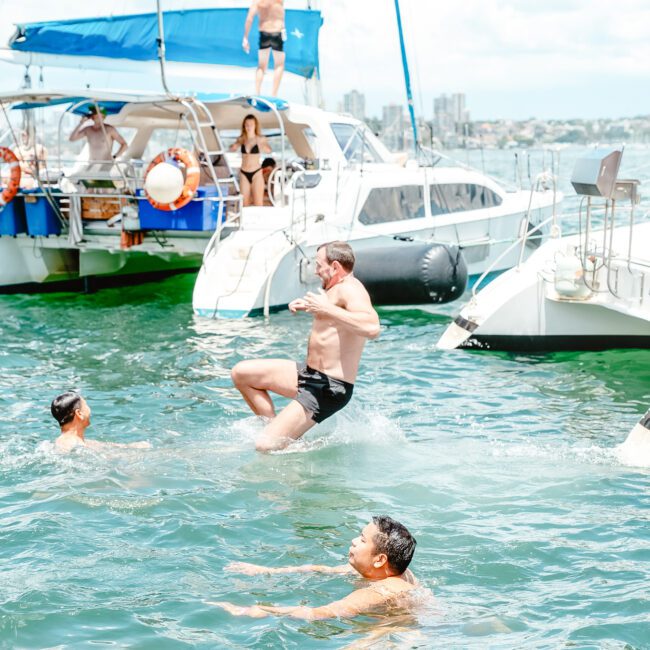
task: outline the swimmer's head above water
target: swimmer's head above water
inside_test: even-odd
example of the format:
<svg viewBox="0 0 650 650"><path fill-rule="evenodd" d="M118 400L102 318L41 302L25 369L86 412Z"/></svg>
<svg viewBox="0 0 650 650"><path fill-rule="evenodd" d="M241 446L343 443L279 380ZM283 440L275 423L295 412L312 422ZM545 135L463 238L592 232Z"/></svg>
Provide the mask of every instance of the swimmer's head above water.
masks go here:
<svg viewBox="0 0 650 650"><path fill-rule="evenodd" d="M111 443L85 440L85 431L90 425L91 410L85 399L76 392L69 391L58 396L51 402L51 412L61 428L60 434L54 444L58 451L69 451L75 447L80 446L89 447L95 449L102 449L108 447L128 447L144 449L152 446L146 441L127 443Z"/></svg>
<svg viewBox="0 0 650 650"><path fill-rule="evenodd" d="M67 428L72 425L80 426L84 429L90 425L91 410L84 398L76 392L69 391L58 396L51 402L51 410L52 416L56 419L62 430Z"/></svg>
<svg viewBox="0 0 650 650"><path fill-rule="evenodd" d="M373 516L371 522L366 525L359 536L353 540L349 550L349 564L366 579L373 580L379 580L393 576L399 576L405 573L413 557L417 543L406 527L389 517L383 516Z"/></svg>
<svg viewBox="0 0 650 650"><path fill-rule="evenodd" d="M359 536L354 539L349 550L349 564L340 566L306 565L291 567L267 567L241 562L230 563L225 570L253 575L271 573L315 572L333 574L359 574L369 582L340 600L316 607L299 606L272 606L266 605L240 606L224 601L205 601L209 604L219 606L234 615L243 615L259 618L271 615L286 615L302 619L311 620L381 613L392 613L408 609L413 604L410 598L411 593L415 594L420 588L419 583L408 568L414 554L416 541L405 526L387 516L375 516L364 528Z"/></svg>

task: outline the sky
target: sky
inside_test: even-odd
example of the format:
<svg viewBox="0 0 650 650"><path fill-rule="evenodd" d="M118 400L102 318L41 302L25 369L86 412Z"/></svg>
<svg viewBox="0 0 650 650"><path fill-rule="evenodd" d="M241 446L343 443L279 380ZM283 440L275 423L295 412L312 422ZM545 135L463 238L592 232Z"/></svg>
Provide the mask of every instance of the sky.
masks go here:
<svg viewBox="0 0 650 650"><path fill-rule="evenodd" d="M433 98L443 93L464 92L471 119L556 119L636 116L650 113L650 0L409 0L400 0L417 114L429 119L433 113ZM335 110L344 93L355 88L366 95L366 114L380 117L383 104L406 102L393 0L312 0L312 4L322 11L324 20L320 38L322 92L327 108ZM0 0L0 12L4 19L0 32L0 45L5 46L13 28L11 23L155 11L156 0L50 0ZM158 90L158 81L151 75L47 68L43 73L46 87L84 88L86 84L102 88ZM216 88L217 80L169 79L174 90L186 90L190 83L198 90L252 91L254 70L243 70L241 80L229 80L226 87ZM245 0L161 0L163 9L249 5ZM15 90L22 82L23 68L0 61L0 90ZM281 94L299 102L303 96L302 82L286 77ZM288 8L306 8L307 0L286 0ZM39 71L32 71L35 86Z"/></svg>

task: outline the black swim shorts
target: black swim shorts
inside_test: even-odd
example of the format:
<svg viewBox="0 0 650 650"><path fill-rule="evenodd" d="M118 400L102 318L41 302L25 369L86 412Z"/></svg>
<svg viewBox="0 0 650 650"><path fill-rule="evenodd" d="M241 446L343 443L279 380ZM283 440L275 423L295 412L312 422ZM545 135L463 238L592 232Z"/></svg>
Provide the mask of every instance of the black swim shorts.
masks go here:
<svg viewBox="0 0 650 650"><path fill-rule="evenodd" d="M298 389L296 399L311 415L312 419L318 424L345 407L352 397L354 385L344 381L333 378L302 363L297 365L298 375Z"/></svg>
<svg viewBox="0 0 650 650"><path fill-rule="evenodd" d="M275 51L283 52L283 47L282 32L269 32L259 31L259 50L270 48Z"/></svg>

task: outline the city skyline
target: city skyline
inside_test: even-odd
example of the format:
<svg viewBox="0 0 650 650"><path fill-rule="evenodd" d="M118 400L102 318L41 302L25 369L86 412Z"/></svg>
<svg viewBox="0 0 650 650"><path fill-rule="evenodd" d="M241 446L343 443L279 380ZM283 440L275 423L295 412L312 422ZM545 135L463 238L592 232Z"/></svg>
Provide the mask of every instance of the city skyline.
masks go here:
<svg viewBox="0 0 650 650"><path fill-rule="evenodd" d="M417 116L420 142L426 145L442 148L468 147L473 148L506 148L556 144L585 144L597 142L650 142L650 114L620 118L568 119L545 119L532 118L521 120L504 119L486 120L472 120L464 92L434 97L432 118ZM384 105L380 117L363 115L365 95L353 88L345 94L339 105L340 110L366 122L391 151L403 151L413 146L413 136L409 117L405 104L391 103Z"/></svg>
<svg viewBox="0 0 650 650"><path fill-rule="evenodd" d="M410 62L416 113L428 118L434 96L464 91L475 119L556 119L614 117L643 113L650 104L650 92L645 61L650 57L650 5L640 0L620 0L615 6L603 0L552 0L539 7L523 0L465 0L462 4L444 0L435 4L401 0L407 54ZM406 102L393 3L389 0L329 0L315 5L322 10L324 20L320 38L322 91L327 109L335 110L344 93L354 87L365 95L365 114L379 116L383 105ZM63 0L47 4L34 0L0 0L6 21L0 28L0 43L5 45L14 28L12 23L152 11L156 8L151 0L98 0L92 4L78 0ZM153 75L45 68L45 84L52 87L91 87L151 90L160 88L160 80ZM245 69L239 79L221 79L212 73L187 79L171 79L176 90L251 92L254 71ZM0 89L7 91L20 87L24 68L0 62ZM286 99L303 101L303 85L287 75L280 92ZM194 8L224 4L219 1L163 0L163 9ZM305 1L286 0L287 7L305 9ZM228 6L248 6L248 0L229 0Z"/></svg>

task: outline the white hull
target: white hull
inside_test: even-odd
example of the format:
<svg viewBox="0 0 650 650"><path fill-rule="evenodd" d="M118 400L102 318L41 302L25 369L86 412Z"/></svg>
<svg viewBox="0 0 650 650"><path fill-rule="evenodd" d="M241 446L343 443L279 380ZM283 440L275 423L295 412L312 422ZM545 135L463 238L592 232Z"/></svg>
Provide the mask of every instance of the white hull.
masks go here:
<svg viewBox="0 0 650 650"><path fill-rule="evenodd" d="M650 258L650 222L634 226L632 239L628 227L617 227L613 233L611 258L596 258L596 268L587 269L578 295L572 297L556 290L557 266L568 246L580 246L580 239L577 235L548 241L524 264L501 275L475 296L461 311L459 316L443 335L438 344L443 350L463 346L477 346L501 349L540 350L575 349L600 349L614 347L650 347ZM592 233L595 241L603 241L603 231Z"/></svg>
<svg viewBox="0 0 650 650"><path fill-rule="evenodd" d="M394 236L418 240L462 245L469 276L478 276L490 267L496 273L512 267L519 259L519 248L513 248L504 254L518 235L526 215L525 211L497 215L470 213L460 217L449 215L442 219L421 219L417 227L405 228L406 222L398 230L395 223L379 232L377 227L365 228L357 223L352 230L349 225L350 219L328 218L317 220L313 218L292 226L288 209L284 219L245 208L240 230L234 232L215 249L206 255L195 286L193 300L194 312L200 316L214 318L237 318L282 309L292 300L319 286L312 264L318 246L324 242L341 239L349 242L355 251L395 244ZM551 216L552 208L550 197L541 195L540 206L534 210L532 222L537 224ZM275 227L269 228L270 219Z"/></svg>
<svg viewBox="0 0 650 650"><path fill-rule="evenodd" d="M163 248L159 243L145 240L144 244L124 250L120 248L119 230L114 236L103 235L99 238L88 235L84 244L70 245L65 236L38 237L34 238L24 235L0 237L0 257L3 261L0 277L0 292L31 291L43 291L49 288L72 288L91 278L107 279L113 277L118 284L121 276L130 283L146 281L149 274L155 276L198 269L201 263L202 255L211 233L195 233L193 237L179 237L169 233Z"/></svg>

